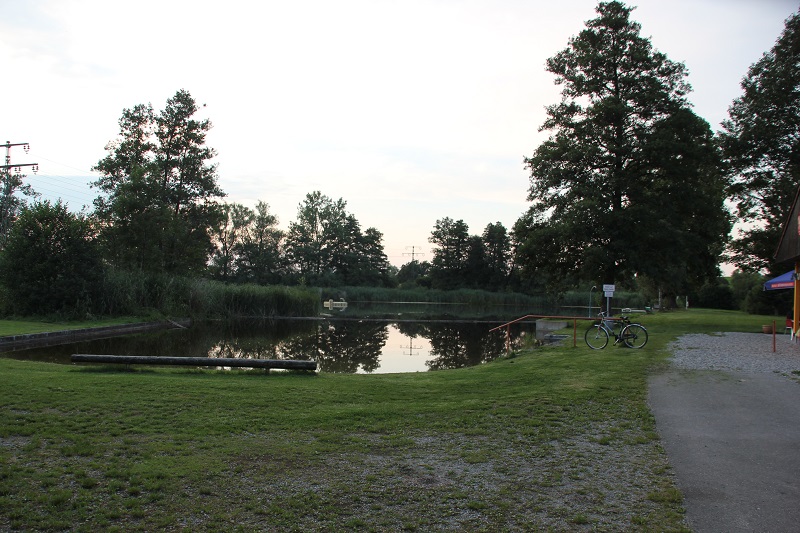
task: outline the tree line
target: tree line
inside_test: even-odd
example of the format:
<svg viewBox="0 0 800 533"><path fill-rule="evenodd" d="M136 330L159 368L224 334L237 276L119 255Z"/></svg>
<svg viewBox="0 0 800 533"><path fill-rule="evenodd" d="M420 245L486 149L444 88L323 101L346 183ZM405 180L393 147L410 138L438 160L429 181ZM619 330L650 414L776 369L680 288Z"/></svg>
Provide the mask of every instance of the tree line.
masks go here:
<svg viewBox="0 0 800 533"><path fill-rule="evenodd" d="M499 223L489 223L480 235L472 235L463 220L441 217L430 233L433 255L430 262L411 261L397 271L386 259L380 230L362 227L343 199L335 200L317 191L307 194L286 231L262 200L253 208L223 201L213 149L205 144L211 122L196 118L198 106L188 91L178 90L161 112L142 104L122 110L118 136L105 147L107 153L94 168L101 175L93 185L99 192L92 212L73 214L60 202L24 201L34 193L8 170L2 174L0 265L6 302L46 302L63 293L64 301L92 300L99 276L108 271L204 278L230 283L269 285L422 287L561 292L575 285L612 283L671 296L694 293L717 282L721 260L733 262L742 272L781 272L771 257L800 179L800 67L794 59L800 50L800 13L790 17L773 48L751 67L742 82L743 94L733 102L719 134L691 109L687 67L654 48L631 16L635 8L613 1L598 3L596 17L545 65L562 89L560 101L547 107L547 118L540 128L550 136L523 161L530 174L529 207L509 230ZM734 222L748 222L747 228L731 236Z"/></svg>

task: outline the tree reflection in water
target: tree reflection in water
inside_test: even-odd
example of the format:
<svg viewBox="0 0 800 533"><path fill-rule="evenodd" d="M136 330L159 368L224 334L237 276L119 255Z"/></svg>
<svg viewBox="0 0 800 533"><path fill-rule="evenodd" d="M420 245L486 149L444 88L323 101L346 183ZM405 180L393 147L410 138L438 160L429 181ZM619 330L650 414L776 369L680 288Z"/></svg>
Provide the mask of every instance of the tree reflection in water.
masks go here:
<svg viewBox="0 0 800 533"><path fill-rule="evenodd" d="M432 370L453 369L477 365L495 359L505 351L505 336L496 333L491 334L487 331L491 328L483 324L464 323L460 322L444 323L431 322L425 323L398 324L400 331L410 336L419 336L428 339L431 345L430 356L434 357L425 362L427 367Z"/></svg>
<svg viewBox="0 0 800 533"><path fill-rule="evenodd" d="M329 319L325 320L274 320L198 323L189 329L164 331L18 351L2 355L22 359L68 363L72 353L127 355L205 357L316 360L320 371L342 373L389 371L408 371L450 369L482 364L505 353L505 333L488 333L494 324L482 322L401 322ZM391 331L402 335L405 350L400 346L386 346ZM521 326L512 329L512 337L519 337ZM385 364L381 370L382 356Z"/></svg>

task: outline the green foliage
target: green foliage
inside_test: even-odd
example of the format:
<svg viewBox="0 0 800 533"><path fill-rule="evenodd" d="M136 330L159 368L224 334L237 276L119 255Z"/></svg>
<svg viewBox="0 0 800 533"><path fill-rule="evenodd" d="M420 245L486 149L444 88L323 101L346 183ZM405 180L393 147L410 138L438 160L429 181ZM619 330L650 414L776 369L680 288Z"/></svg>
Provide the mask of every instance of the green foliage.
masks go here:
<svg viewBox="0 0 800 533"><path fill-rule="evenodd" d="M745 272L737 270L731 275L730 284L735 308L751 314L772 315L784 315L792 309L792 290L763 291L763 284L769 279L763 275L751 272Z"/></svg>
<svg viewBox="0 0 800 533"><path fill-rule="evenodd" d="M719 278L707 282L701 287L696 296L693 305L699 307L713 309L720 309L733 310L739 308L736 303L733 290L728 282L725 278Z"/></svg>
<svg viewBox="0 0 800 533"><path fill-rule="evenodd" d="M346 203L342 198L336 201L316 191L306 195L305 201L298 206L297 220L290 223L286 241L286 259L297 271L299 278L312 285L324 286L337 285L380 285L389 284L389 264L382 245L383 234L373 227L363 232L357 219L346 211Z"/></svg>
<svg viewBox="0 0 800 533"><path fill-rule="evenodd" d="M796 59L800 51L800 13L796 13L786 21L784 30L771 50L751 66L742 83L743 94L733 102L729 110L729 120L723 122L723 131L720 136L733 181L729 191L737 205L737 213L740 220L751 223L732 244L733 260L740 268L753 271L774 270L774 252L780 237L782 226L788 216L800 179L800 83L800 65Z"/></svg>
<svg viewBox="0 0 800 533"><path fill-rule="evenodd" d="M426 272L425 284L430 279L430 286L437 289L449 290L463 288L470 288L494 291L505 290L510 287L511 267L510 263L511 247L510 238L504 226L499 222L487 225L482 235L469 235L469 228L463 220L454 221L449 216L437 221L428 241L436 246L433 259Z"/></svg>
<svg viewBox="0 0 800 533"><path fill-rule="evenodd" d="M254 211L240 204L224 204L222 208L224 215L220 224L215 228L213 233L215 248L209 269L211 276L218 280L263 284L280 282L286 274L287 269L283 252L284 233L277 228L278 220L276 216L270 213L269 204L259 200Z"/></svg>
<svg viewBox="0 0 800 533"><path fill-rule="evenodd" d="M96 215L101 222L101 234L108 262L119 268L180 275L204 272L210 249L210 232L221 216L216 198L225 195L217 184L216 166L209 163L216 153L205 145L206 135L211 126L208 120L197 120L193 118L198 109L194 100L187 91L181 90L168 100L164 110L156 115L151 106L139 105L123 111L118 139L107 146L108 155L93 168L102 175L94 184L104 195L95 199Z"/></svg>
<svg viewBox="0 0 800 533"><path fill-rule="evenodd" d="M226 284L221 282L160 274L150 274L134 271L109 270L103 284L102 313L110 316L160 314L164 316L187 316L197 319L210 318L260 317L283 316L313 316L319 313L320 301L317 292L309 289L280 286L266 286L251 284Z"/></svg>
<svg viewBox="0 0 800 533"><path fill-rule="evenodd" d="M191 303L192 316L207 318L266 317L304 317L317 315L321 305L317 291L293 287L277 286L264 286L251 284L233 285L210 281L198 281L193 284Z"/></svg>
<svg viewBox="0 0 800 533"><path fill-rule="evenodd" d="M556 292L569 277L603 283L620 283L642 275L658 281L664 291L674 294L688 290L693 284L717 275L716 266L730 227L724 205L724 181L718 172L718 156L708 124L692 113L685 97L689 90L686 68L653 49L649 40L640 36L640 25L629 18L632 9L619 2L600 2L597 18L587 22L587 28L570 40L569 46L547 61L547 70L556 75L556 83L562 86L562 101L549 107L543 129L553 133L525 162L532 173L528 200L533 204L514 226L514 237L525 279L540 279Z"/></svg>
<svg viewBox="0 0 800 533"><path fill-rule="evenodd" d="M37 315L60 314L70 317L84 315L93 310L99 297L100 281L103 271L98 247L92 239L92 227L85 217L71 213L60 201L55 204L46 201L34 203L30 208L24 208L8 237L5 248L0 255L0 278L3 288L6 311L18 315Z"/></svg>

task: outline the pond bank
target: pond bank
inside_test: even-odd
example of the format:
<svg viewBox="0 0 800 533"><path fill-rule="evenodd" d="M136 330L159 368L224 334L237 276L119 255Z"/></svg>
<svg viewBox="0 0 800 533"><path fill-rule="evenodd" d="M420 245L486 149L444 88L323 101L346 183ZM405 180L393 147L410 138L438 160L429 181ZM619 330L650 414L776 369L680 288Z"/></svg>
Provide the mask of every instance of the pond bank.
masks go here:
<svg viewBox="0 0 800 533"><path fill-rule="evenodd" d="M55 344L72 342L154 331L179 327L188 327L190 320L185 319L175 321L167 320L123 324L47 332L12 335L0 337L0 352L44 346Z"/></svg>

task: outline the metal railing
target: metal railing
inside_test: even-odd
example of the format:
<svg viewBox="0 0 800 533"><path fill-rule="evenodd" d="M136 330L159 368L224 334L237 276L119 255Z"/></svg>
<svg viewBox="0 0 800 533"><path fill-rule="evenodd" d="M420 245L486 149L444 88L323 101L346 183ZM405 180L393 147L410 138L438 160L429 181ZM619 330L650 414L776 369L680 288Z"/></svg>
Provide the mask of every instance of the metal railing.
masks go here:
<svg viewBox="0 0 800 533"><path fill-rule="evenodd" d="M511 341L510 328L513 324L530 319L543 319L566 320L573 320L573 347L577 347L577 320L586 320L595 321L599 319L596 317L574 316L550 315L526 315L512 321L489 330L489 332L497 331L506 328L506 349L509 354L511 350ZM614 321L621 320L621 318L615 317L605 317L604 320Z"/></svg>

